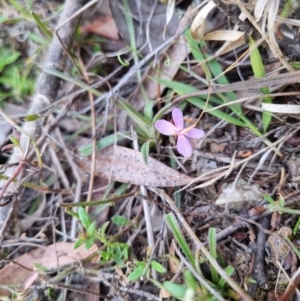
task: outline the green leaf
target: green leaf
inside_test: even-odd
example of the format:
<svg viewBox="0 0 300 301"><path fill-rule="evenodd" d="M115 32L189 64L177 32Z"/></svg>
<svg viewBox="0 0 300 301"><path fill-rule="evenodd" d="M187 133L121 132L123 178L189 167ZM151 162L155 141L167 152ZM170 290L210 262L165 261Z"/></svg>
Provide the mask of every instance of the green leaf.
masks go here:
<svg viewBox="0 0 300 301"><path fill-rule="evenodd" d="M106 222L102 225L102 226L100 230L100 233L103 238L105 237L105 233L107 228L109 224L109 221L108 221Z"/></svg>
<svg viewBox="0 0 300 301"><path fill-rule="evenodd" d="M174 104L170 103L168 104L167 104L154 116L153 120L153 124L158 120L162 119L163 117L166 113L172 106Z"/></svg>
<svg viewBox="0 0 300 301"><path fill-rule="evenodd" d="M165 219L168 226L172 232L177 242L190 263L193 265L191 266L195 266L195 259L188 244L187 243L182 233L181 228L178 223L173 213L168 213L170 214L165 215Z"/></svg>
<svg viewBox="0 0 300 301"><path fill-rule="evenodd" d="M85 243L85 240L81 238L79 239L77 239L74 244L74 249L76 249L81 246L81 245Z"/></svg>
<svg viewBox="0 0 300 301"><path fill-rule="evenodd" d="M45 272L49 272L50 270L50 269L42 265L37 263L33 263L34 269L38 271Z"/></svg>
<svg viewBox="0 0 300 301"><path fill-rule="evenodd" d="M234 271L234 267L229 265L229 266L226 267L225 271L226 273L229 277L233 275ZM224 288L224 287L226 283L225 279L222 278L219 280L218 287L223 288Z"/></svg>
<svg viewBox="0 0 300 301"><path fill-rule="evenodd" d="M6 66L10 64L15 62L19 57L20 56L20 52L12 51L10 48L6 47L1 47L0 50L0 54L1 58L0 63L0 72L2 72L5 67Z"/></svg>
<svg viewBox="0 0 300 301"><path fill-rule="evenodd" d="M208 236L209 238L209 249L212 257L216 260L217 260L217 256L216 241L216 229L214 228L209 228ZM217 272L213 266L210 266L211 273L212 277L212 282L214 283L218 283L219 279L219 276Z"/></svg>
<svg viewBox="0 0 300 301"><path fill-rule="evenodd" d="M185 270L184 272L184 276L185 282L189 288L193 289L193 291L196 291L198 286L197 283L197 282L194 277L191 271L189 270Z"/></svg>
<svg viewBox="0 0 300 301"><path fill-rule="evenodd" d="M86 211L83 207L79 207L78 210L78 212L79 218L81 222L85 229L88 229L92 222L91 221L90 217Z"/></svg>
<svg viewBox="0 0 300 301"><path fill-rule="evenodd" d="M153 120L153 108L154 102L151 100L146 100L144 107L144 116L149 120Z"/></svg>
<svg viewBox="0 0 300 301"><path fill-rule="evenodd" d="M166 271L166 269L158 262L153 260L150 264L153 269L159 273L165 273Z"/></svg>
<svg viewBox="0 0 300 301"><path fill-rule="evenodd" d="M126 226L124 225L128 224L128 219L124 216L120 215L117 215L113 216L111 220L112 220L112 222L118 226Z"/></svg>
<svg viewBox="0 0 300 301"><path fill-rule="evenodd" d="M17 147L20 145L20 142L18 138L14 136L10 136L10 139L14 146Z"/></svg>
<svg viewBox="0 0 300 301"><path fill-rule="evenodd" d="M163 284L164 288L174 297L180 300L183 300L185 293L187 289L187 288L182 285L172 282L168 281L164 281Z"/></svg>
<svg viewBox="0 0 300 301"><path fill-rule="evenodd" d="M282 213L287 213L296 215L300 215L300 210L297 210L288 208L284 208L280 206L279 202L274 202L274 203L267 205L266 206L268 210L277 212Z"/></svg>
<svg viewBox="0 0 300 301"><path fill-rule="evenodd" d="M87 250L91 248L93 246L95 239L95 237L88 237L90 238L86 239L85 243L85 247Z"/></svg>
<svg viewBox="0 0 300 301"><path fill-rule="evenodd" d="M141 150L141 151L143 158L143 159L146 165L147 165L149 156L150 148L151 146L155 144L155 141L153 140L148 140L142 145Z"/></svg>
<svg viewBox="0 0 300 301"><path fill-rule="evenodd" d="M279 204L281 208L284 208L285 206L285 201L282 195L280 193L279 195Z"/></svg>
<svg viewBox="0 0 300 301"><path fill-rule="evenodd" d="M92 236L94 233L96 229L96 222L93 222L92 225L91 223L87 229L87 234L88 236Z"/></svg>
<svg viewBox="0 0 300 301"><path fill-rule="evenodd" d="M40 15L39 17L36 13L32 12L31 13L33 18L42 32L49 38L52 38L52 32L49 30L48 29L45 25L45 21L43 20L41 20Z"/></svg>
<svg viewBox="0 0 300 301"><path fill-rule="evenodd" d="M27 115L24 119L24 121L29 122L37 120L41 118L40 116L36 114L31 114L33 115Z"/></svg>
<svg viewBox="0 0 300 301"><path fill-rule="evenodd" d="M128 275L127 279L130 283L130 281L134 281L140 278L143 274L145 269L145 265L143 266L141 265L137 267Z"/></svg>
<svg viewBox="0 0 300 301"><path fill-rule="evenodd" d="M250 57L251 65L254 75L257 78L261 78L266 76L266 75L263 63L258 48L253 40L250 35L249 37ZM271 121L272 117L272 115L268 112L263 112L262 120L263 122L263 126L264 132L266 131ZM269 97L263 97L263 102L268 103L272 103L272 98L268 96ZM270 92L268 87L264 87L260 89L264 94L269 94Z"/></svg>
<svg viewBox="0 0 300 301"><path fill-rule="evenodd" d="M300 225L300 216L297 221L295 227L294 225L293 234L296 235L299 229Z"/></svg>
<svg viewBox="0 0 300 301"><path fill-rule="evenodd" d="M265 200L269 203L271 204L275 202L274 201L273 199L270 195L264 194L262 195Z"/></svg>
<svg viewBox="0 0 300 301"><path fill-rule="evenodd" d="M142 131L145 138L151 138L151 136L149 136L149 133L151 133L151 128L152 124L151 123L148 119L143 116L138 112L126 101L120 98L119 98L117 102L117 106L124 110L133 121L135 121Z"/></svg>
<svg viewBox="0 0 300 301"><path fill-rule="evenodd" d="M256 284L257 282L255 279L251 278L247 278L247 282L252 284Z"/></svg>

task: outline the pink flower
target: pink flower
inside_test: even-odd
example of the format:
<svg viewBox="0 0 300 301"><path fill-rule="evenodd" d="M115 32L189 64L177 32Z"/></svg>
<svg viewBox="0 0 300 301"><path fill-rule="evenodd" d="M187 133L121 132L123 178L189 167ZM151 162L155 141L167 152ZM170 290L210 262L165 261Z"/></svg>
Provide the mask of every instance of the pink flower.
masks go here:
<svg viewBox="0 0 300 301"><path fill-rule="evenodd" d="M177 149L180 154L185 157L190 157L193 151L192 146L188 138L192 138L199 139L205 136L204 131L194 128L195 125L184 129L184 122L183 115L180 109L174 108L172 112L172 117L175 125L165 120L159 120L155 122L155 128L161 133L165 135L172 135L177 137Z"/></svg>

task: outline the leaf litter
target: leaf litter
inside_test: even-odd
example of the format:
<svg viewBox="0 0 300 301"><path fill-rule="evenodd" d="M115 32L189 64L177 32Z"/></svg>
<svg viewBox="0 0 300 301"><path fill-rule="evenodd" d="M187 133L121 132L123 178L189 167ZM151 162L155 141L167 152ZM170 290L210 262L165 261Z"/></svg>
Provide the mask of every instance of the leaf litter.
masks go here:
<svg viewBox="0 0 300 301"><path fill-rule="evenodd" d="M38 124L42 130L38 146L43 158L43 168L39 168L30 145L21 150L22 162L14 173L8 173L16 162L5 164L9 154L7 137L2 137L4 179L10 178L15 190L4 192L4 202L17 208L7 221L1 218L1 244L7 259L14 260L0 271L1 285L22 284L23 288L8 288L16 294L31 293L33 297L42 284L44 296L53 288L58 297L66 293L66 300L73 300L76 288L85 290L82 300L97 296L98 300L140 298L157 301L162 296L169 300L201 300L213 297L218 300L291 300L297 292L299 270L298 231L300 221L298 217L299 137L298 60L300 56L297 52L299 7L289 1L209 1L186 9L186 4L170 1L166 3L127 1L104 1L100 9L85 7L80 36L73 44L77 63L69 61L62 77L66 82L59 89L55 104L41 108L38 115L44 120L26 122L31 125ZM10 42L25 60L42 59L40 48L44 34L49 35L58 17L54 2L47 9L36 2L32 8L36 13L31 17L23 7L12 1L9 8L18 17L14 22L24 19L22 27L28 35L24 38L5 17L0 23ZM205 131L205 138L194 147L188 159L182 157L175 148L178 137L160 136L153 125L161 119L172 123L170 113L176 106L181 108L187 128L199 119L197 126ZM31 278L18 264L40 264L53 269L60 249L64 250L72 260L63 262L57 277L37 265L36 277ZM0 77L5 75L8 85L1 83L4 92L10 92L8 106L14 106L19 97L10 90L12 80L21 75L10 76L3 68ZM60 209L60 203L80 206L87 209L78 214L76 209ZM14 114L6 114L13 119L9 127L21 125L25 121ZM91 157L82 158L77 150L84 146L93 151ZM74 272L67 287L62 287L60 280L65 279L69 267ZM97 248L99 257L88 264L84 261ZM89 285L90 279L98 284L90 292L84 285ZM74 275L88 276L83 286ZM190 30L195 40L191 41L184 30ZM131 141L137 139L137 150L132 149ZM260 78L261 66L262 61L266 75ZM38 183L23 191L28 182ZM35 28L25 22L32 17ZM180 85L173 79L180 73ZM46 184L48 190L35 189ZM95 60L95 53L101 54L101 59ZM50 243L62 239L71 242ZM155 243L150 243L149 236L155 237ZM7 216L0 206L0 216ZM250 53L253 44L258 51ZM116 110L115 103L124 104ZM249 34L254 42L249 46ZM50 74L45 66L44 76ZM21 142L26 133L21 131ZM283 229L288 229L288 236L283 233ZM79 74L85 74L86 83ZM137 138L131 136L135 130ZM79 80L84 84L77 87ZM41 249L35 246L47 245ZM43 281L44 274L49 281ZM180 22L178 15L184 16Z"/></svg>

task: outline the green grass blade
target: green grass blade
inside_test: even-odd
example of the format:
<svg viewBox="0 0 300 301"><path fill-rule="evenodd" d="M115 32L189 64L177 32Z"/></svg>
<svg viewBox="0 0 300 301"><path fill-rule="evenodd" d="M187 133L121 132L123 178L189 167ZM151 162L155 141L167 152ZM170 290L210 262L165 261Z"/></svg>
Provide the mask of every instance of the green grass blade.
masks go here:
<svg viewBox="0 0 300 301"><path fill-rule="evenodd" d="M229 277L233 275L234 271L234 267L232 266L227 266L225 270L226 273ZM226 283L225 279L222 278L219 280L218 287L223 288L225 288L223 287L227 284Z"/></svg>
<svg viewBox="0 0 300 301"><path fill-rule="evenodd" d="M197 89L188 85L174 81L171 81L155 78L155 80L169 88L173 90L179 95L184 95L193 92L197 91ZM216 109L209 112L212 115L222 120L224 120L229 123L243 127L246 126L244 125L246 124L239 120L234 117L227 114L220 110ZM205 95L198 98L199 97L193 97L187 98L187 101L192 104L203 110L208 110L213 109L213 106L209 104L206 104L206 96Z"/></svg>
<svg viewBox="0 0 300 301"><path fill-rule="evenodd" d="M119 98L116 105L126 112L131 119L137 123L137 124L141 129L144 133L143 137L144 136L146 138L153 138L155 137L150 137L152 132L154 132L150 130L152 129L152 123L145 117L138 112L126 101L120 98ZM150 136L149 135L150 132Z"/></svg>
<svg viewBox="0 0 300 301"><path fill-rule="evenodd" d="M192 265L194 268L195 266L195 259L183 235L180 227L173 213L170 213L165 216L165 218L166 222L173 234L175 239L185 255L188 260Z"/></svg>
<svg viewBox="0 0 300 301"><path fill-rule="evenodd" d="M250 57L251 64L254 75L257 78L261 78L266 76L266 75L263 63L261 57L260 53L253 39L249 36ZM263 125L263 129L265 133L271 121L272 117L272 115L268 112L264 111L262 117ZM260 89L262 93L266 94L270 94L269 88L268 87L264 87ZM272 103L272 98L268 96L264 97L263 98L263 102L268 103Z"/></svg>
<svg viewBox="0 0 300 301"><path fill-rule="evenodd" d="M52 38L52 32L49 30L47 28L44 23L45 22L41 20L40 17L33 12L31 12L31 14L33 18L42 32L50 39Z"/></svg>
<svg viewBox="0 0 300 301"><path fill-rule="evenodd" d="M217 254L216 241L217 243L216 236L216 229L214 228L209 228L208 236L209 244L209 248L211 256L216 260L217 260ZM212 278L213 283L217 284L219 280L219 276L217 272L213 266L210 267Z"/></svg>

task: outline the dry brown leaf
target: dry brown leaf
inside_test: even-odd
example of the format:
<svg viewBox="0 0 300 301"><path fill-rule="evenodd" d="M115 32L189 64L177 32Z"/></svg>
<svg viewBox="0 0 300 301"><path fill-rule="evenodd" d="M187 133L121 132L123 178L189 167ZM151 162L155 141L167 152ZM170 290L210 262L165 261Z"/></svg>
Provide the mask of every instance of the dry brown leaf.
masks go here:
<svg viewBox="0 0 300 301"><path fill-rule="evenodd" d="M175 2L177 1L173 0L169 0L167 6L166 19L166 23L163 35L163 36L165 40L165 33L168 25L171 20L174 13L175 7Z"/></svg>
<svg viewBox="0 0 300 301"><path fill-rule="evenodd" d="M228 30L216 30L216 31L209 33L208 34L204 36L204 40L210 41L214 40L223 41L236 41L240 39L241 39L241 37L245 35L245 33L240 31Z"/></svg>
<svg viewBox="0 0 300 301"><path fill-rule="evenodd" d="M44 247L38 248L15 259L16 262L28 268L26 269L16 264L10 264L0 270L0 283L3 285L24 285L24 284L28 287L37 277L36 272L28 270L28 269L34 270L34 264L39 264L48 268L56 268L63 265L72 263L81 260L85 258L97 250L97 245L92 246L89 250L86 250L84 246L74 249L74 243L60 242L55 244ZM0 290L0 296L3 296L7 294L8 291Z"/></svg>
<svg viewBox="0 0 300 301"><path fill-rule="evenodd" d="M216 53L216 56L219 56L224 54L245 44L246 42L246 40L245 35L241 35L240 37L233 41L226 41L222 46Z"/></svg>
<svg viewBox="0 0 300 301"><path fill-rule="evenodd" d="M180 265L178 258L176 257L176 253L173 244L170 244L169 251L170 256L169 256L168 260L170 269L172 273L176 274L179 273Z"/></svg>
<svg viewBox="0 0 300 301"><path fill-rule="evenodd" d="M202 39L204 35L206 30L205 25L206 27L206 19L211 10L217 5L212 1L210 1L201 9L193 21L190 29L192 37L196 40L198 40Z"/></svg>
<svg viewBox="0 0 300 301"><path fill-rule="evenodd" d="M119 182L130 183L137 185L166 187L181 186L185 185L191 182L194 178L184 175L154 159L149 157L147 166L144 161L141 153L131 149L119 146L111 146L96 154L96 169L95 174L99 176ZM85 172L89 172L90 168L90 161L78 161L77 163L83 168Z"/></svg>
<svg viewBox="0 0 300 301"><path fill-rule="evenodd" d="M257 0L254 11L254 16L257 23L261 18L264 12L266 6L269 1L270 0Z"/></svg>

